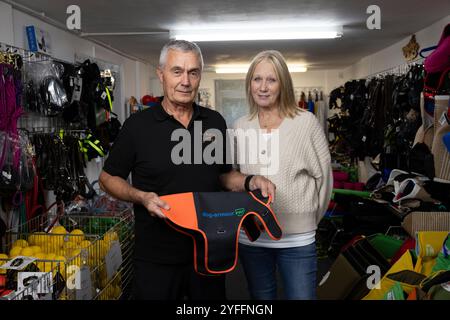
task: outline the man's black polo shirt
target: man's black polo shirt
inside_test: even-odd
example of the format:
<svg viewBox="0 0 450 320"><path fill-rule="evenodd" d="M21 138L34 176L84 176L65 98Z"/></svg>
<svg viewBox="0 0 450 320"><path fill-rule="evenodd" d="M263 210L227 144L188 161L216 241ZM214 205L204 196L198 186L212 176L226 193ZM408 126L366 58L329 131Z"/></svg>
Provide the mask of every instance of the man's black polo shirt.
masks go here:
<svg viewBox="0 0 450 320"><path fill-rule="evenodd" d="M208 129L218 129L222 132L224 149L225 146L226 122L218 112L194 104L194 111L192 119L187 129L191 137L191 164L174 164L171 158L172 148L181 141L171 141L172 132L176 129L185 129L182 124L165 112L161 105L155 106L131 116L126 120L118 137L115 142L105 163L103 170L113 176L119 176L126 179L131 171L133 187L143 191L154 192L160 196L170 194L186 192L209 192L221 190L219 179L220 174L231 171L231 165L223 164L206 165L202 159L201 164L194 164L194 121L202 121L202 134ZM135 259L171 264L192 262L193 254L193 242L191 238L172 229L162 219L152 217L143 206L134 204L135 218ZM204 148L210 142L200 142Z"/></svg>

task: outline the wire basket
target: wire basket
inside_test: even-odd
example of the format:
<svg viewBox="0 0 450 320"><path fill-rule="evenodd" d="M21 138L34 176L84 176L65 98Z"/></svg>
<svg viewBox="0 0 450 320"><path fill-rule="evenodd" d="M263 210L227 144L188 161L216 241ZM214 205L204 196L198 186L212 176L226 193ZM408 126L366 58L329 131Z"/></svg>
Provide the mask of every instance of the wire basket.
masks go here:
<svg viewBox="0 0 450 320"><path fill-rule="evenodd" d="M2 251L10 253L9 260L17 255L30 256L37 258L28 268L20 272L45 272L46 274L37 275L31 274L36 278L27 287L7 295L8 299L48 298L51 291L51 299L70 300L99 299L124 299L128 297L132 278L131 260L134 238L134 218L131 210L127 209L122 212L105 212L101 214L89 215L67 215L59 216L56 221L45 216L39 216L16 228L8 231L5 237L6 243ZM6 275L7 289L14 290L18 285L17 279L20 275L19 271L8 270ZM0 259L0 266L7 259ZM50 271L52 281L48 280Z"/></svg>

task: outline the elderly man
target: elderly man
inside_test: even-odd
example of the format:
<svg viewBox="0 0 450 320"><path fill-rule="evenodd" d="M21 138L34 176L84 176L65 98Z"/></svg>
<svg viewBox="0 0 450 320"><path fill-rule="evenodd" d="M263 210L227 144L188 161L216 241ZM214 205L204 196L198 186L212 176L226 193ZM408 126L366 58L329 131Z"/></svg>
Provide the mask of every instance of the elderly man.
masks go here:
<svg viewBox="0 0 450 320"><path fill-rule="evenodd" d="M112 148L99 179L101 188L116 198L134 203L135 221L134 284L134 299L213 299L225 299L225 279L224 275L212 276L203 276L196 273L193 267L193 243L191 238L172 229L165 222L161 208L170 209L158 196L186 192L211 192L224 190L239 191L261 189L264 196L275 194L275 186L263 176L246 176L232 169L231 164L226 164L224 151L222 160L212 164L199 161L194 152L183 153L182 157L191 161L174 161L174 150L178 142L173 140L173 131L178 130L185 130L193 137L188 144L195 151L194 132L201 126L201 134L209 129L219 130L225 139L226 131L226 122L218 112L197 105L194 101L198 91L203 67L203 58L199 47L195 43L179 40L172 40L162 48L157 73L162 85L164 93L160 104L134 115L125 121L122 129ZM131 171L132 177L132 186L126 180ZM205 146L205 141L201 139L201 148Z"/></svg>

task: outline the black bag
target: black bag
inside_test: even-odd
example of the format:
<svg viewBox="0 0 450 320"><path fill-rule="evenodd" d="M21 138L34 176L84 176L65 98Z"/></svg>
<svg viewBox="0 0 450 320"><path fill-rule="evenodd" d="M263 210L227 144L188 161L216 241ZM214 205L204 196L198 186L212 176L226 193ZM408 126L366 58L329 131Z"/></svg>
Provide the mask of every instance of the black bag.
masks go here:
<svg viewBox="0 0 450 320"><path fill-rule="evenodd" d="M417 143L411 150L409 156L409 171L425 175L426 176L431 179L433 179L435 175L434 160L433 155L427 145L423 143Z"/></svg>

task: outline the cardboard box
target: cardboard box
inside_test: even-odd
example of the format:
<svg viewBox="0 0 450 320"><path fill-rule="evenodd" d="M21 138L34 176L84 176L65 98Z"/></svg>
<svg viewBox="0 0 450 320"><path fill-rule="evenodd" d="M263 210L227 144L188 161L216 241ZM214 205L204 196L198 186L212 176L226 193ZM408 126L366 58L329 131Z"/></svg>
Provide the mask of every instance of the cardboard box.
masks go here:
<svg viewBox="0 0 450 320"><path fill-rule="evenodd" d="M357 285L364 278L352 265L343 254L340 254L335 261L328 272L324 276L320 282L317 289L317 296L319 300L342 300L346 298Z"/></svg>
<svg viewBox="0 0 450 320"><path fill-rule="evenodd" d="M415 237L415 233L419 231L450 231L450 212L418 212L411 212L403 219L402 226L412 237Z"/></svg>

